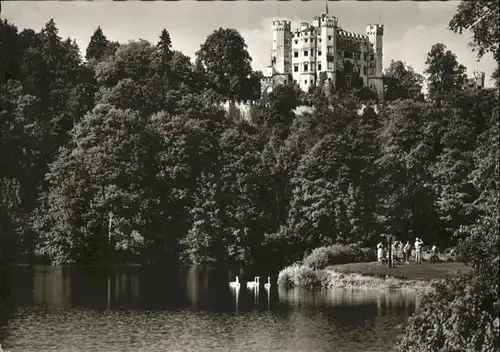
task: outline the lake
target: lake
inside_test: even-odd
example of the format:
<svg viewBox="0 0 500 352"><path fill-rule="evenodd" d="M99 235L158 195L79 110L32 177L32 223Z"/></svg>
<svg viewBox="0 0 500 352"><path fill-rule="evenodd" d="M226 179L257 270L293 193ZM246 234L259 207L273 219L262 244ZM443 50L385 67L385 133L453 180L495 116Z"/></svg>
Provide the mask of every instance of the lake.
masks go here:
<svg viewBox="0 0 500 352"><path fill-rule="evenodd" d="M2 285L5 300L0 312L0 341L5 349L14 352L64 351L79 352L99 351L108 352L128 351L141 352L228 351L234 352L253 351L320 352L332 351L367 352L387 352L392 348L402 327L417 308L419 299L416 295L391 292L361 290L357 291L339 289L314 291L302 290L281 290L276 287L276 275L271 279L272 285L269 291L262 286L267 280L267 274L261 274L261 288L255 291L247 290L244 284L239 291L229 288L228 281L237 274L219 270L202 270L191 269L167 270L163 268L139 267L98 268L61 266L57 267L40 266L36 267L16 267L9 269ZM254 273L241 273L241 282L253 279Z"/></svg>

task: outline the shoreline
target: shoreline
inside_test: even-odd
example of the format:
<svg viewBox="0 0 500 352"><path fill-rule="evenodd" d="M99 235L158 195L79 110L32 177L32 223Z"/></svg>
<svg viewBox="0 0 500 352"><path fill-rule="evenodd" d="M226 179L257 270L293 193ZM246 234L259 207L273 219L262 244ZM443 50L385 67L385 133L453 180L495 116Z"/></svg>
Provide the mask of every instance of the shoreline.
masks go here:
<svg viewBox="0 0 500 352"><path fill-rule="evenodd" d="M426 280L412 280L399 278L391 276L382 277L372 276L366 274L352 273L345 273L329 269L322 269L329 277L327 288L358 289L382 290L395 291L409 290L422 292L427 291L431 288L431 284L440 279Z"/></svg>
<svg viewBox="0 0 500 352"><path fill-rule="evenodd" d="M328 266L324 269L316 270L306 266L297 264L284 268L278 275L278 286L285 288L299 287L308 289L323 288L366 289L413 291L424 292L428 291L434 282L470 272L470 268L461 263L431 264L408 264L393 268L389 268L378 263L352 263L352 264Z"/></svg>

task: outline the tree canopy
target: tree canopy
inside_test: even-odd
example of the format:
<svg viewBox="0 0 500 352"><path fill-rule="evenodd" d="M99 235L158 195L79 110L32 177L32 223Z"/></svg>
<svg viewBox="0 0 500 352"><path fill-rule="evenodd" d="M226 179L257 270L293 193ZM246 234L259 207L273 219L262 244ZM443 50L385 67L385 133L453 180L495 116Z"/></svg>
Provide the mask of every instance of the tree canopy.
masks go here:
<svg viewBox="0 0 500 352"><path fill-rule="evenodd" d="M491 350L498 345L498 266L498 94L490 90L463 90L465 68L459 64L455 54L439 43L432 47L426 60L430 100L414 96L411 91L423 78L402 61L393 61L385 76L386 102L381 102L355 84L330 91L321 86L308 93L288 84L260 97L260 72L254 72L244 39L235 29L217 29L202 43L193 64L190 57L177 50L165 28L156 45L144 40L116 43L110 42L99 27L92 36L83 62L76 41L60 38L56 24L51 19L39 32L29 29L20 31L12 24L2 20L2 44L9 47L1 61L0 149L0 261L60 263L130 262L197 265L245 265L281 267L293 263L318 246L337 243L371 247L385 234L393 234L401 241L417 237L441 247L456 247L464 261L473 267L473 275L438 284L425 301L421 312L414 316L400 343L400 351L444 351ZM219 102L224 98L257 100L252 120L236 122L230 120ZM455 28L470 28L463 16L472 8L476 19L488 22L494 8L485 3L481 11L472 5L459 5ZM480 25L476 44L497 51Z"/></svg>

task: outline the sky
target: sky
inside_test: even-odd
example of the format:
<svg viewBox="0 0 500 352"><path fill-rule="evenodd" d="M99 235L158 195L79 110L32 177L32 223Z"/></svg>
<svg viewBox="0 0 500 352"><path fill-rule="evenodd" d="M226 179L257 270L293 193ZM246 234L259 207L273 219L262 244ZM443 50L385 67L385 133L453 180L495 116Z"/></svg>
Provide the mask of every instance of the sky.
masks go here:
<svg viewBox="0 0 500 352"><path fill-rule="evenodd" d="M75 39L83 54L95 29L100 26L109 40L124 42L141 38L156 43L163 28L167 29L171 35L173 48L193 58L196 52L209 34L220 27L237 29L244 38L251 56L254 70L264 70L269 63L272 38L271 26L274 19L286 19L292 21L292 28L298 27L302 21L308 21L325 11L325 1L255 1L212 1L208 2L188 1L162 1L146 2L134 1L112 2L106 1L2 1L2 17L15 24L20 29L29 28L39 31L51 17L55 20L61 37ZM384 69L388 67L391 60L402 60L422 74L425 67L426 56L433 44L441 42L456 54L459 62L467 67L469 77L476 68L486 73L486 86L492 87L491 75L497 65L489 53L477 63L476 55L469 47L470 33L456 34L447 29L448 23L456 11L459 1L431 1L425 2L403 1L372 1L368 2L350 1L329 1L329 13L337 17L343 29L363 34L367 24L380 22L385 25L383 60Z"/></svg>

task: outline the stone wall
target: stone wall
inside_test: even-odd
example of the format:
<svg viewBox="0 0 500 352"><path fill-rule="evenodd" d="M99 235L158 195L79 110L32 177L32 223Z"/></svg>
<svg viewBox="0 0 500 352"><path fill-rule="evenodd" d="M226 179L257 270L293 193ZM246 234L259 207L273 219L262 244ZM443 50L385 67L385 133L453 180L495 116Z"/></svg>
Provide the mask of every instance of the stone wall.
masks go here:
<svg viewBox="0 0 500 352"><path fill-rule="evenodd" d="M256 116L257 109L256 108L256 102L252 101L235 101L225 100L221 102L221 106L223 107L226 112L228 117L236 122L246 121L251 122ZM294 111L297 116L299 116L305 113L310 113L315 109L312 107L302 106L298 106Z"/></svg>

